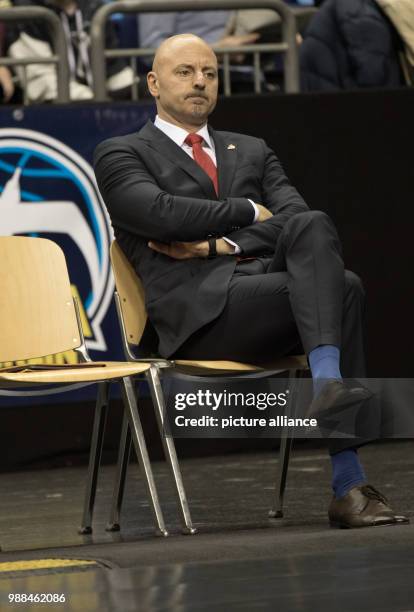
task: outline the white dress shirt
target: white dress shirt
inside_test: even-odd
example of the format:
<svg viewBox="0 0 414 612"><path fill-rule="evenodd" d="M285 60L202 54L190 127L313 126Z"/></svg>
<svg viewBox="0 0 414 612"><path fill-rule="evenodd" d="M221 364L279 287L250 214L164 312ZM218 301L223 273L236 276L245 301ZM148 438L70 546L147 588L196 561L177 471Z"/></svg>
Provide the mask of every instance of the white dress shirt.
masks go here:
<svg viewBox="0 0 414 612"><path fill-rule="evenodd" d="M164 120L157 115L154 124L160 130L186 152L190 157L194 159L193 154L193 148L184 142L189 133L184 129ZM202 145L204 150L210 157L217 168L217 162L214 142L210 135L206 124L199 130L196 133L202 137L203 141ZM241 248L236 243L225 237L222 238L235 248L234 254L237 254L241 252ZM258 208L254 202L248 198L247 198L254 208L254 218L253 222L257 221L259 214Z"/></svg>

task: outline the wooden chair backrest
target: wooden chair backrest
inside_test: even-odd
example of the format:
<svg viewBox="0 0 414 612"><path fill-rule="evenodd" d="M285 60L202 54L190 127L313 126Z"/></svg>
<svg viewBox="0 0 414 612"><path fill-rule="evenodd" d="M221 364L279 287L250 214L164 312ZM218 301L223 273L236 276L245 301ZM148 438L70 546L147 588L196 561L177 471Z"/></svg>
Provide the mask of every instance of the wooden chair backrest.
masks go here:
<svg viewBox="0 0 414 612"><path fill-rule="evenodd" d="M24 360L62 352L77 348L81 345L81 341L64 253L56 243L45 239L14 236L0 237L0 362Z"/></svg>
<svg viewBox="0 0 414 612"><path fill-rule="evenodd" d="M141 339L143 334L147 319L147 314L145 304L145 295L143 286L139 278L115 239L111 244L110 253L111 262L123 318L128 342L134 345L139 345Z"/></svg>

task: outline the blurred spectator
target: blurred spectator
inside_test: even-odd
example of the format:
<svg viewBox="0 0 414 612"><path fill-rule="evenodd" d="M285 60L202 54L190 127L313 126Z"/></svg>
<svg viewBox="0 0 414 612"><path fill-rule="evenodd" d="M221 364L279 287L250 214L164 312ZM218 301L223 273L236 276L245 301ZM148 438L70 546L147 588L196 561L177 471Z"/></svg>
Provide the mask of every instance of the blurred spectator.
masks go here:
<svg viewBox="0 0 414 612"><path fill-rule="evenodd" d="M202 38L212 46L238 46L255 42L258 37L255 33L240 35L232 35L233 11L190 11L159 13L144 13L139 16L139 37L140 47L145 48L158 47L162 41L173 35L190 32Z"/></svg>
<svg viewBox="0 0 414 612"><path fill-rule="evenodd" d="M9 69L5 66L0 66L0 101L7 102L12 98L14 91L14 86L11 73ZM6 44L6 40L5 25L0 22L0 57L4 55ZM11 4L8 0L0 0L0 9L10 8Z"/></svg>
<svg viewBox="0 0 414 612"><path fill-rule="evenodd" d="M162 41L172 35L190 32L199 36L212 46L234 46L254 42L253 37L247 37L280 22L280 19L275 11L263 9L248 9L235 11L194 11L163 13L145 13L139 16L139 38L141 47L158 47ZM284 0L287 4L299 7L309 7L315 4L314 0Z"/></svg>
<svg viewBox="0 0 414 612"><path fill-rule="evenodd" d="M67 43L70 72L70 96L72 100L84 100L93 98L92 84L92 76L89 51L90 43L89 34L90 22L95 11L103 4L103 0L14 0L15 6L41 6L53 10L61 19ZM53 54L52 42L47 25L40 21L19 26L14 42L10 46L8 52L10 56L15 58L32 57L47 58ZM57 83L55 67L51 64L32 64L26 68L26 93L30 101L37 102L54 100L57 95ZM112 59L107 61L107 85L110 94L115 95L129 90L134 78L133 72L124 59ZM109 22L106 29L106 48L117 48L117 39L113 24ZM25 82L22 67L15 69L23 85Z"/></svg>
<svg viewBox="0 0 414 612"><path fill-rule="evenodd" d="M393 24L403 42L403 49L404 53L402 57L405 76L407 84L414 85L414 4L413 0L376 0L378 4Z"/></svg>
<svg viewBox="0 0 414 612"><path fill-rule="evenodd" d="M374 0L326 0L310 22L300 49L302 91L331 90L371 87L397 87L403 84L402 73L398 58L398 51L401 41L393 26Z"/></svg>
<svg viewBox="0 0 414 612"><path fill-rule="evenodd" d="M261 43L276 43L282 41L282 22L281 18L276 11L269 9L243 9L236 12L234 20L234 33L237 35L242 35L253 31L259 34ZM284 85L284 55L271 53L273 54L263 54L261 64L262 72L267 91L273 91L283 89ZM293 9L312 9L307 11L302 10L295 13L296 21L296 26L298 30L297 38L298 44L302 40L299 33L304 31L314 11L314 0L285 0L285 3L289 5Z"/></svg>
<svg viewBox="0 0 414 612"><path fill-rule="evenodd" d="M235 19L235 34L242 34L254 31L260 33L260 38L261 42L275 42L281 38L281 19L277 13L273 10L267 9L245 9L237 11ZM315 6L315 0L285 0L285 3L291 6L291 8L307 8ZM302 29L301 24L302 19L297 19L297 26L300 31Z"/></svg>

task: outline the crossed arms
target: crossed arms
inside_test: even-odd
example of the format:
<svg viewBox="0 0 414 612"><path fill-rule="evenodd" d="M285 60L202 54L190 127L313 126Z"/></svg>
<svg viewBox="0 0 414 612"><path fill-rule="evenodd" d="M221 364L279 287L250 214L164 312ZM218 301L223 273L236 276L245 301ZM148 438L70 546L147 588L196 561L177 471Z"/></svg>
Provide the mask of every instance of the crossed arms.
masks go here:
<svg viewBox="0 0 414 612"><path fill-rule="evenodd" d="M173 195L161 188L136 149L120 138L102 142L95 151L95 171L99 187L114 225L137 235L151 243L151 248L176 258L205 257L208 252L206 238L212 235L218 237L218 253L223 254L231 252L233 248L220 238L225 236L240 246L244 255L271 254L274 250L277 239L287 220L294 215L309 209L295 188L291 186L276 156L262 140L255 140L259 154L262 158L256 166L263 169L262 175L258 178L260 185L255 198L251 192L244 197L229 197L222 200L213 200ZM272 215L265 220L253 224L254 211L247 197L257 202L258 196Z"/></svg>

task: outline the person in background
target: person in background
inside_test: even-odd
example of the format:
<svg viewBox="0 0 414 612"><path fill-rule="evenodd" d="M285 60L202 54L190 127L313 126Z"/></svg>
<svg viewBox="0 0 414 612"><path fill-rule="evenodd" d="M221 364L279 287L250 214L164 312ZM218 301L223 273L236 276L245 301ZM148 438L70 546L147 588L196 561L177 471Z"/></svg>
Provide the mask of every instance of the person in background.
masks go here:
<svg viewBox="0 0 414 612"><path fill-rule="evenodd" d="M381 8L388 19L390 20L399 36L402 44L399 50L399 57L404 76L405 83L410 86L414 86L414 2L411 0L376 0L377 4Z"/></svg>
<svg viewBox="0 0 414 612"><path fill-rule="evenodd" d="M104 2L100 0L15 0L15 6L41 6L53 10L60 18L66 38L70 71L70 96L72 100L85 100L93 98L93 83L90 59L90 44L89 33L90 23L94 13ZM8 52L14 58L32 57L47 58L53 54L51 38L47 26L42 21L20 25ZM27 67L25 81L22 68L16 70L21 82L26 84L28 100L34 102L50 101L56 98L57 94L56 70L53 64L32 64ZM133 72L124 59L117 58L107 61L107 85L109 93L114 97L128 91L134 80ZM114 48L118 46L117 36L112 23L108 22L106 30L106 48Z"/></svg>
<svg viewBox="0 0 414 612"><path fill-rule="evenodd" d="M243 9L234 12L233 27L234 34L240 36L255 32L260 35L260 43L277 43L282 41L282 19L276 11L269 9ZM263 80L266 84L269 91L273 91L276 89L283 89L284 85L284 56L281 54L264 54L261 58L261 67L263 76ZM284 0L295 13L297 33L297 41L299 45L302 40L301 33L303 33L315 9L314 4L314 0ZM295 9L302 9L298 11Z"/></svg>
<svg viewBox="0 0 414 612"><path fill-rule="evenodd" d="M213 47L226 46L230 47L253 43L258 39L258 33L251 33L236 35L232 34L232 23L235 14L231 11L219 10L217 11L192 11L157 13L144 13L139 16L139 42L141 48L157 48L166 39L173 35L191 32L204 40Z"/></svg>
<svg viewBox="0 0 414 612"><path fill-rule="evenodd" d="M235 24L234 26L236 34L245 34L253 31L261 34L260 42L275 42L281 40L281 18L274 10L268 9L243 9L237 11L235 17ZM314 0L285 0L285 4L287 4L293 9L313 8L315 4ZM297 28L300 33L302 30L302 23L304 16L302 10L300 20L297 16Z"/></svg>
<svg viewBox="0 0 414 612"><path fill-rule="evenodd" d="M163 13L147 13L139 16L139 38L141 47L152 47L156 48L167 38L176 34L191 32L203 39L214 48L220 46L236 46L255 42L259 37L258 30L280 22L280 18L273 10L259 9L249 9L234 11L194 11ZM286 0L287 4L297 7L308 7L314 5L314 0Z"/></svg>
<svg viewBox="0 0 414 612"><path fill-rule="evenodd" d="M375 0L325 0L319 10L313 17L306 31L300 49L301 88L304 91L320 91L375 87L399 87L404 84L402 70L399 62L398 51L402 43L400 38L392 24Z"/></svg>

